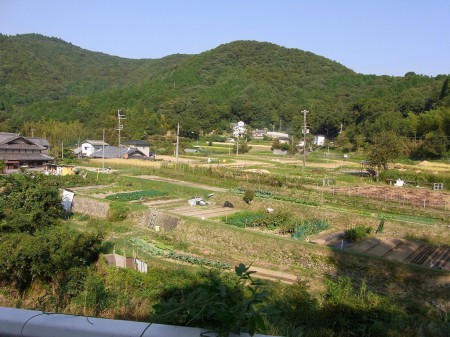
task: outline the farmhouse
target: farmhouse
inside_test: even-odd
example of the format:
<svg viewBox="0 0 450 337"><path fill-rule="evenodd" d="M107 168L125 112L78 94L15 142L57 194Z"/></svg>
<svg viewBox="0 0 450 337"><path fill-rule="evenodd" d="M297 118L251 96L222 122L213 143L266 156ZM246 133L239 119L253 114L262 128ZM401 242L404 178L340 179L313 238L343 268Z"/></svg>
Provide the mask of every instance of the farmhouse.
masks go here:
<svg viewBox="0 0 450 337"><path fill-rule="evenodd" d="M253 138L256 139L263 139L264 137L267 133L267 129L257 129L253 131Z"/></svg>
<svg viewBox="0 0 450 337"><path fill-rule="evenodd" d="M87 140L82 143L80 147L74 150L75 154L79 154L82 156L90 157L95 151L102 150L103 147L107 147L109 144L101 140Z"/></svg>
<svg viewBox="0 0 450 337"><path fill-rule="evenodd" d="M7 170L12 169L16 169L21 166L36 167L41 167L54 159L48 155L49 144L46 140L37 138L28 138L15 133L0 132L0 158L5 164ZM46 146L40 145L41 144L46 144Z"/></svg>
<svg viewBox="0 0 450 337"><path fill-rule="evenodd" d="M152 145L147 142L142 140L128 140L130 141L126 141L122 142L122 145L124 145L130 148L133 148L138 150L146 156L149 157L150 155L150 146Z"/></svg>
<svg viewBox="0 0 450 337"><path fill-rule="evenodd" d="M277 132L270 132L270 131L266 133L266 136L272 139L278 139L281 144L288 143L289 143L289 136L287 133Z"/></svg>
<svg viewBox="0 0 450 337"><path fill-rule="evenodd" d="M150 159L150 157L146 156L143 152L135 148L126 147L110 146L105 146L104 148L102 147L94 152L89 156L92 158L119 158L130 159L134 158L143 159Z"/></svg>

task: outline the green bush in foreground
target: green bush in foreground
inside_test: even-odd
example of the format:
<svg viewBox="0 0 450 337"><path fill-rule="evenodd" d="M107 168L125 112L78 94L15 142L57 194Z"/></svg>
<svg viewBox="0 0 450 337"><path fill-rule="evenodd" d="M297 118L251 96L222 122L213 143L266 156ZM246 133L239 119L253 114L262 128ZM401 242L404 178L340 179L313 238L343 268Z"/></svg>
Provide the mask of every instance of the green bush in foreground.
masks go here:
<svg viewBox="0 0 450 337"><path fill-rule="evenodd" d="M231 333L239 334L243 331L253 335L258 331L265 331L265 326L263 318L267 312L268 306L260 305L267 301L268 291L262 288L262 283L252 277L253 272L243 264L239 264L235 269L236 277L234 278L229 275L223 275L215 271L209 271L205 276L205 280L199 284L189 288L165 294L159 303L154 306L156 322L189 326L199 326L211 329L220 336L227 336Z"/></svg>
<svg viewBox="0 0 450 337"><path fill-rule="evenodd" d="M351 229L345 231L344 236L345 239L354 242L360 241L364 239L370 234L373 232L373 228L369 226L359 225Z"/></svg>

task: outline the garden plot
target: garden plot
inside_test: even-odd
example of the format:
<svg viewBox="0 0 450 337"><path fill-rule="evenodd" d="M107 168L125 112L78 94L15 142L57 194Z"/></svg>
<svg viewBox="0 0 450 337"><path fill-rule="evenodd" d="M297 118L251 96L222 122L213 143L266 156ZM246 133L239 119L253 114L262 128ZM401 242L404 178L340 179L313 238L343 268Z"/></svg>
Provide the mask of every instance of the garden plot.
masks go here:
<svg viewBox="0 0 450 337"><path fill-rule="evenodd" d="M172 198L168 199L164 199L154 200L147 202L142 203L150 207L164 207L169 206L175 204L185 203L186 199L175 198Z"/></svg>
<svg viewBox="0 0 450 337"><path fill-rule="evenodd" d="M360 196L388 202L392 201L418 207L444 209L448 209L450 206L450 194L448 193L422 189L416 188L418 189L384 186L362 186L364 187L340 188L334 188L332 193L344 194L350 196Z"/></svg>
<svg viewBox="0 0 450 337"><path fill-rule="evenodd" d="M391 260L417 264L429 267L445 269L450 270L450 247L435 247L422 243L414 242L401 239L387 238L372 238L356 244L351 247L351 250L382 257Z"/></svg>
<svg viewBox="0 0 450 337"><path fill-rule="evenodd" d="M219 217L235 213L235 212L239 211L233 208L223 207L217 205L213 205L209 204L204 206L185 206L168 209L166 210L174 214L185 216L194 217L202 219L205 219L213 217Z"/></svg>

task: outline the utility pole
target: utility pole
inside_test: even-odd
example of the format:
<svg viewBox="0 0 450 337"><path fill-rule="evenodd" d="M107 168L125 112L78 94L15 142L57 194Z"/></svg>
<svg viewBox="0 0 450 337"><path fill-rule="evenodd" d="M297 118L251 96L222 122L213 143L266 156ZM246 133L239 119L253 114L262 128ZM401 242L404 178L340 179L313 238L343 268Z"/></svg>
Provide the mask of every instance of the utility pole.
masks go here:
<svg viewBox="0 0 450 337"><path fill-rule="evenodd" d="M176 162L178 163L179 147L179 129L180 127L178 122L177 126L176 143Z"/></svg>
<svg viewBox="0 0 450 337"><path fill-rule="evenodd" d="M118 130L118 140L119 152L118 156L120 159L121 155L121 130L123 130L123 124L121 124L121 120L126 119L125 115L122 115L121 112L123 111L119 110L117 111L118 123L118 128L115 130Z"/></svg>
<svg viewBox="0 0 450 337"><path fill-rule="evenodd" d="M303 136L303 168L305 168L306 164L306 134L309 133L309 129L307 127L306 118L306 114L310 112L306 110L302 110L301 112L303 113L304 117L304 122L302 130Z"/></svg>
<svg viewBox="0 0 450 337"><path fill-rule="evenodd" d="M105 142L105 129L103 129L103 136L102 141L103 139L102 148L102 172L104 172L104 152L105 146L104 148Z"/></svg>

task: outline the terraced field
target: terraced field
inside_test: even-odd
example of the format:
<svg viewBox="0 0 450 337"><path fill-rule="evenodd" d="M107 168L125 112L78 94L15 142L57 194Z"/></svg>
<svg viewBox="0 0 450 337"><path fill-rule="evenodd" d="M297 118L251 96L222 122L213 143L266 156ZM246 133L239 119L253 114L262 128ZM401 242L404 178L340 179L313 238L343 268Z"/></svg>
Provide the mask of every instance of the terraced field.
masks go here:
<svg viewBox="0 0 450 337"><path fill-rule="evenodd" d="M407 263L412 263L428 267L450 270L450 247L435 247L422 243L415 242L402 239L383 238L371 238L351 247L351 250L359 252L382 257L391 260L395 260Z"/></svg>

